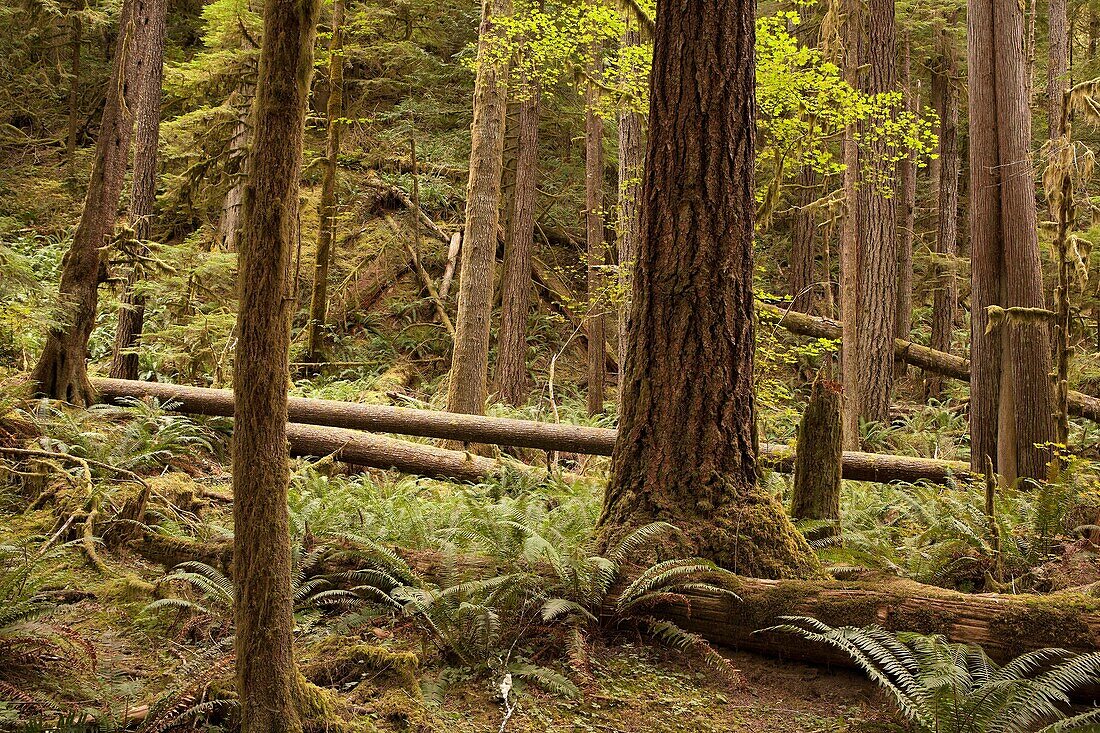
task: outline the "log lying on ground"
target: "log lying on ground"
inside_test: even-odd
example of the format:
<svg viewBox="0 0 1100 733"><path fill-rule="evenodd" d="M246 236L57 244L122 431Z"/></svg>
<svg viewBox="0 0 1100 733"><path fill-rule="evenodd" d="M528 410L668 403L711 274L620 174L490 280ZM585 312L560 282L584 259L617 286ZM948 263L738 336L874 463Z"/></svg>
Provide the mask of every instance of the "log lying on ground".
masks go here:
<svg viewBox="0 0 1100 733"><path fill-rule="evenodd" d="M339 461L363 467L398 470L407 473L438 479L477 482L503 473L510 469L532 474L537 478L546 477L546 471L511 462L507 463L461 451L457 451L351 430L290 423L287 428L291 454L300 457L305 456L322 457L331 455Z"/></svg>
<svg viewBox="0 0 1100 733"><path fill-rule="evenodd" d="M1100 649L1100 599L1076 594L1032 595L966 594L898 579L881 579L871 582L779 581L739 578L734 587L741 602L698 591L687 593L688 602L665 607L664 616L716 644L816 663L844 661L829 650L792 635L753 632L777 624L779 615L811 616L832 626L877 624L891 630L943 634L951 641L981 645L992 658L1002 662L1021 653L1047 647L1062 647L1079 653Z"/></svg>
<svg viewBox="0 0 1100 733"><path fill-rule="evenodd" d="M780 623L780 616L811 616L833 626L877 624L891 630L944 634L950 641L981 645L992 658L1002 662L1014 656L1045 647L1062 647L1079 653L1100 649L1100 598L1074 593L1042 595L966 594L899 579L879 578L871 582L767 580L738 577L732 585L740 600L696 590L683 592L684 600L663 606L658 614L718 645L809 662L851 665L849 660L830 648L812 644L792 635L754 632ZM130 546L148 559L170 566L195 558L228 571L232 558L232 543L221 541L206 544L147 532L144 538ZM490 572L490 561L476 557L446 558L438 553L398 550L419 573L429 578L462 567L474 574Z"/></svg>
<svg viewBox="0 0 1100 733"><path fill-rule="evenodd" d="M901 339L895 339L895 357L923 370L966 381L970 380L970 365L967 359ZM778 325L793 333L816 338L841 339L842 325L837 321L779 308L771 304L758 302L756 306L757 312L768 320L777 321ZM1069 391L1069 408L1072 415L1100 422L1100 399L1075 391Z"/></svg>
<svg viewBox="0 0 1100 733"><path fill-rule="evenodd" d="M616 437L616 430L569 425L314 399L291 397L288 404L289 422L380 433L392 433L473 443L492 444L595 455L611 455ZM843 455L843 475L846 479L884 482L926 480L940 483L968 475L968 466L961 462L846 451ZM130 397L153 397L164 403L175 403L179 412L208 415L233 416L233 396L232 391L115 379L94 379L93 384L103 398L112 401ZM762 462L777 471L791 472L796 452L787 446L763 444L760 448ZM403 458L406 471L426 475L415 466L430 467L436 465L426 453L418 461ZM390 439L389 450L419 451L432 447ZM333 450L323 450L319 455L326 455Z"/></svg>

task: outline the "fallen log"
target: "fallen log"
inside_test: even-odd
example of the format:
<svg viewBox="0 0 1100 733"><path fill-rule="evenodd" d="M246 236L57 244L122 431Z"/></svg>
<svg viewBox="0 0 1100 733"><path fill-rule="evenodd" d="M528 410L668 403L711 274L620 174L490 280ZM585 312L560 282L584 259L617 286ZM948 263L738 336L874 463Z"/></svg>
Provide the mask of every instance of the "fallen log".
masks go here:
<svg viewBox="0 0 1100 733"><path fill-rule="evenodd" d="M967 359L902 339L895 339L895 357L923 370L966 381L970 380L970 365ZM756 306L757 313L793 333L810 337L840 340L842 333L842 324L835 320L813 316L800 312L782 309L768 303L758 302ZM1100 422L1100 399L1077 391L1069 391L1069 407L1072 415Z"/></svg>
<svg viewBox="0 0 1100 733"><path fill-rule="evenodd" d="M325 400L291 397L288 402L289 422L380 433L391 433L472 443L492 444L594 455L611 456L617 434L615 430L560 424ZM842 455L844 479L882 482L923 480L944 483L969 476L968 466L963 462L847 451ZM233 416L233 395L232 391L116 379L93 379L93 385L104 399L114 401L125 398L155 398L164 403L174 403L179 412L221 416ZM793 470L795 451L787 446L761 444L761 462L776 471L789 472ZM415 466L435 464L425 455L423 465L411 459L404 462L411 473L422 473ZM402 444L405 451L432 448L428 446L389 439Z"/></svg>
<svg viewBox="0 0 1100 733"><path fill-rule="evenodd" d="M811 616L832 626L877 624L891 630L942 634L952 641L980 645L993 658L1002 662L1021 653L1047 647L1062 647L1079 653L1100 649L1100 599L1077 594L1032 595L966 594L898 579L877 579L873 582L774 581L739 577L732 587L741 598L739 602L696 590L686 594L687 602L666 606L662 615L716 644L816 663L840 661L831 650L808 643L798 637L775 633L761 634L754 632L777 623L778 616Z"/></svg>
<svg viewBox="0 0 1100 733"><path fill-rule="evenodd" d="M830 648L808 642L794 635L756 632L778 623L781 616L811 616L832 626L877 624L889 630L942 634L951 641L979 645L993 658L1001 662L1023 653L1047 647L1062 647L1078 653L1100 649L1100 598L1072 592L1048 595L967 594L895 578L876 577L873 581L826 581L766 580L737 576L728 586L737 593L739 600L698 590L679 593L682 598L660 607L658 614L717 645L819 664L851 664L850 660ZM198 559L228 571L232 558L232 543L221 540L207 544L148 532L132 547L146 558L170 566L186 560ZM427 578L454 573L456 566L476 576L493 571L491 560L475 556L447 557L435 552L407 551L396 548L419 573ZM339 570L353 569L340 564Z"/></svg>

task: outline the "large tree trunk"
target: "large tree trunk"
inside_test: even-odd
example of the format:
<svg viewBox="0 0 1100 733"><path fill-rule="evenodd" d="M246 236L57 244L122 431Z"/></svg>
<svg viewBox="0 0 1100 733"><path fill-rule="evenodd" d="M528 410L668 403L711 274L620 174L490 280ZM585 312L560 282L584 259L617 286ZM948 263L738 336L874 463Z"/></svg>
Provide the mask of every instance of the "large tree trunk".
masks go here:
<svg viewBox="0 0 1100 733"><path fill-rule="evenodd" d="M289 465L286 424L290 326L293 305L292 257L297 229L298 192L305 116L313 64L313 47L320 0L266 0L255 110L255 135L243 199L240 259L240 294L234 380L236 400L232 466L234 495L235 643L242 726L244 733L272 733L301 731L298 710L299 678L293 655L294 628L288 507Z"/></svg>
<svg viewBox="0 0 1100 733"><path fill-rule="evenodd" d="M294 423L381 433L394 433L467 443L482 443L593 455L612 455L617 437L616 430L563 424L457 414L445 412L304 398L289 398L287 408L288 419ZM947 484L966 477L969 466L961 462L857 452L844 452L841 461L844 479L882 482L922 480ZM156 398L162 403L172 402L178 412L231 417L234 413L234 395L232 391L128 380L97 379L93 382L105 399L120 402L125 398ZM760 449L761 463L778 472L792 472L798 453L785 445L761 444ZM326 440L339 442L344 432L326 434ZM306 451L298 445L292 435L292 450ZM478 457L470 456L468 460L477 463Z"/></svg>
<svg viewBox="0 0 1100 733"><path fill-rule="evenodd" d="M856 140L856 125L850 124L845 127L842 149L844 166L843 183L845 210L839 245L839 304L843 327L841 343L841 378L843 390L842 423L844 448L851 450L859 447L860 388L861 376L858 346L859 314L859 254L858 213L859 209L858 188L859 155ZM854 0L842 0L843 20L842 34L844 39L843 62L845 81L852 87L857 87L859 71L859 45L856 40L861 31L859 3Z"/></svg>
<svg viewBox="0 0 1100 733"><path fill-rule="evenodd" d="M494 270L499 212L506 103L506 90L501 70L495 67L489 51L495 33L494 18L507 16L511 11L511 0L483 0L482 21L479 36L478 65L474 96L474 112L466 218L461 257L458 299L457 328L448 386L447 409L452 412L483 414L487 396L487 379Z"/></svg>
<svg viewBox="0 0 1100 733"><path fill-rule="evenodd" d="M327 138L326 157L323 163L322 193L319 208L319 231L315 258L305 359L308 363L321 361L328 302L328 282L333 243L335 238L337 211L336 183L338 158L340 147L340 127L343 114L343 34L344 0L334 0L332 15L332 35L329 46L330 59L327 110Z"/></svg>
<svg viewBox="0 0 1100 733"><path fill-rule="evenodd" d="M1049 454L1045 447L1054 437L1049 323L1004 324L988 333L988 306L1040 308L1044 305L1031 155L1023 9L1013 0L971 0L968 15L968 35L970 162L970 227L972 290L971 347L971 466L980 471L988 458L992 458L1003 481L1012 482L1017 477L1044 477Z"/></svg>
<svg viewBox="0 0 1100 733"><path fill-rule="evenodd" d="M151 236L159 163L158 151L167 9L167 0L150 0L150 19L147 42L146 61L142 70L144 77L137 81L141 90L138 106L134 148L134 167L129 215L136 250L133 266L128 273L121 299L109 373L114 378L137 379L139 365L138 348L143 330L145 311L145 295L141 292L139 283L142 278L142 263L149 252L148 242Z"/></svg>
<svg viewBox="0 0 1100 733"><path fill-rule="evenodd" d="M677 524L692 550L740 573L787 578L814 572L815 558L776 500L757 484L753 359L754 61L755 3L744 0L708 0L694 4L663 4L657 18L646 168L644 172L641 239L635 274L619 434L613 457L613 471L599 524L606 540L656 519Z"/></svg>
<svg viewBox="0 0 1100 733"><path fill-rule="evenodd" d="M789 266L789 293L792 300L792 309L809 314L813 309L815 282L815 237L817 225L815 213L810 206L816 199L818 189L816 173L810 165L802 168L799 178L799 203L792 226L791 251Z"/></svg>
<svg viewBox="0 0 1100 733"><path fill-rule="evenodd" d="M893 194L894 168L882 137L873 137L870 141L858 143L859 167L864 179L857 192L858 286L856 315L859 320L856 337L860 415L867 420L888 422L894 364L893 353L898 282L897 259L896 199ZM859 46L859 89L869 95L896 92L896 45L894 17L894 0L869 0L862 28L855 39ZM870 132L872 123L864 123L862 132Z"/></svg>
<svg viewBox="0 0 1100 733"><path fill-rule="evenodd" d="M631 308L632 275L640 237L640 207L642 176L644 164L644 137L642 114L631 109L624 109L618 116L618 200L617 223L618 247L618 279L621 302L618 315L617 350L620 377L624 368L628 338L628 326ZM640 44L640 33L628 24L623 37L623 48ZM620 388L616 394L621 406L622 393L620 379Z"/></svg>
<svg viewBox="0 0 1100 733"><path fill-rule="evenodd" d="M81 406L92 403L96 397L88 380L86 361L88 341L95 324L101 266L100 253L113 233L118 214L118 204L125 177L132 138L134 115L140 96L140 80L145 78L144 69L147 63L143 51L153 9L152 0L125 0L120 15L120 26L96 149L95 160L81 217L71 246L64 259L60 287L60 319L64 325L49 330L45 345L32 377L40 394Z"/></svg>
<svg viewBox="0 0 1100 733"><path fill-rule="evenodd" d="M603 207L604 189L603 121L598 112L600 95L595 79L589 79L586 90L585 160L587 272L588 310L586 321L589 336L587 352L587 412L590 417L603 412L605 373L605 324L602 273L604 265L605 251ZM601 66L595 60L588 71L591 76L599 75ZM591 50L597 59L601 51L598 45Z"/></svg>
<svg viewBox="0 0 1100 733"><path fill-rule="evenodd" d="M942 34L943 51L933 79L938 105L937 112L941 121L939 135L938 217L933 266L933 299L931 333L931 348L950 354L957 306L957 287L954 263L957 253L960 156L958 141L959 103L959 88L954 77L956 70L951 49L946 46L946 34ZM942 377L934 373L926 373L926 395L939 398L942 392Z"/></svg>
<svg viewBox="0 0 1100 733"><path fill-rule="evenodd" d="M916 196L918 171L916 153L912 151L901 162L899 180L902 194L901 207L901 223L897 235L897 293L895 315L895 337L908 340L912 326L913 247L915 235ZM914 114L920 114L920 91L911 74L911 52L910 41L906 36L902 52L901 88L904 96L906 109ZM896 377L904 377L906 369L905 362L895 362Z"/></svg>
<svg viewBox="0 0 1100 733"><path fill-rule="evenodd" d="M532 277L531 261L533 246L537 174L538 130L540 111L540 91L534 86L521 101L518 119L518 147L512 212L506 236L503 272L501 321L496 368L496 389L499 399L516 406L523 404L526 398L528 386L526 357L527 347L526 329L531 303Z"/></svg>

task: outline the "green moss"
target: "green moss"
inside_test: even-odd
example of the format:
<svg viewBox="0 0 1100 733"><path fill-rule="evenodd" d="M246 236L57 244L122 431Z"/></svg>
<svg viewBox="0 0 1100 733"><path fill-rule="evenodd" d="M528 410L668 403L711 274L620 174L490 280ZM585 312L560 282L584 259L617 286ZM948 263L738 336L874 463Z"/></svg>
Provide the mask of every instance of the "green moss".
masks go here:
<svg viewBox="0 0 1100 733"><path fill-rule="evenodd" d="M1096 601L1082 597L1077 598L1065 596L1057 598L1038 598L1008 607L989 624L990 635L1011 647L1017 642L1021 647L1034 648L1038 646L1051 646L1093 650L1097 643L1091 628L1084 619L1082 611L1087 608L1095 611Z"/></svg>
<svg viewBox="0 0 1100 733"><path fill-rule="evenodd" d="M331 685L359 680L369 676L373 686L396 686L419 695L419 658L411 652L393 651L345 637L331 636L308 648L303 654L303 672L308 679L319 684Z"/></svg>

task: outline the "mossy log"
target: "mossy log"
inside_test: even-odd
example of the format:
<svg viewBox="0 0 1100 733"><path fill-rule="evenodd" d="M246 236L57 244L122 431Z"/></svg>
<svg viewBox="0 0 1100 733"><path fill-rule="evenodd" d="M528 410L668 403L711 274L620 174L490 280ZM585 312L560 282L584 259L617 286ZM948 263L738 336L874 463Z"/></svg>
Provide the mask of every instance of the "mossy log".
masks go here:
<svg viewBox="0 0 1100 733"><path fill-rule="evenodd" d="M471 443L493 444L594 455L611 455L617 435L616 430L316 399L290 398L287 417L299 426L292 426L291 446L300 455L327 455L341 449L341 460L361 465L399 469L410 473L479 481L489 470L500 471L500 464L454 451L443 453L431 446L347 432L305 429L307 425L419 436ZM944 483L969 475L969 466L963 462L848 451L842 457L844 479L882 482L923 480ZM233 395L231 391L115 379L97 379L92 382L103 398L112 401L130 397L155 398L163 403L172 402L180 412L209 415L233 416ZM760 462L775 471L792 472L795 458L794 448L764 443L760 447Z"/></svg>
<svg viewBox="0 0 1100 733"><path fill-rule="evenodd" d="M965 381L970 380L970 362L964 358L901 339L895 339L895 358L926 371ZM840 340L842 333L842 324L838 321L779 308L771 304L758 302L756 306L757 313L762 317L779 325L792 333L817 338ZM1077 391L1070 391L1068 397L1070 414L1100 423L1100 399Z"/></svg>
<svg viewBox="0 0 1100 733"><path fill-rule="evenodd" d="M952 641L980 645L991 657L1001 662L1025 652L1046 647L1062 647L1079 653L1100 649L1100 599L1077 594L1032 595L966 594L902 580L876 580L872 582L829 582L786 580L778 581L741 578L732 586L741 598L740 602L694 590L686 595L688 602L664 607L663 615L715 644L815 663L849 663L833 651L784 634L754 632L775 624L781 615L811 616L833 626L877 624L891 630L942 634Z"/></svg>

